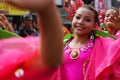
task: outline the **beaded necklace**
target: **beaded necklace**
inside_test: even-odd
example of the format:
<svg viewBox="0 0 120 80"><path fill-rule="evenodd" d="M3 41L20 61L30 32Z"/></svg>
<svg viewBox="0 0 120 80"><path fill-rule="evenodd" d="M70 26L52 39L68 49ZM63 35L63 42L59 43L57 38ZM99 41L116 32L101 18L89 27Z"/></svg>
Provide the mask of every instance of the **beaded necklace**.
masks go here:
<svg viewBox="0 0 120 80"><path fill-rule="evenodd" d="M81 50L82 52L86 52L88 49L93 47L94 43L92 39L90 39L88 43L84 46L80 48L73 48L70 50L66 52L70 54L70 58L73 59L77 59L80 55ZM68 45L65 47L69 47L69 43Z"/></svg>

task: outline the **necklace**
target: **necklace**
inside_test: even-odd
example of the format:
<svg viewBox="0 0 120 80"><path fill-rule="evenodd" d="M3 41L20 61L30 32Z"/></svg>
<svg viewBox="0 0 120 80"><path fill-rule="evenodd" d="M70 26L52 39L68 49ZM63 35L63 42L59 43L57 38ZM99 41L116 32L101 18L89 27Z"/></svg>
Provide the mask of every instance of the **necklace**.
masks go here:
<svg viewBox="0 0 120 80"><path fill-rule="evenodd" d="M86 45L80 48L72 48L68 51L66 52L70 54L70 58L73 59L77 59L80 55L81 52L83 52L83 53L88 51L88 49L93 47L94 43L93 44L93 40L90 40ZM69 46L69 45L67 47L71 48Z"/></svg>
<svg viewBox="0 0 120 80"><path fill-rule="evenodd" d="M79 57L80 53L79 49L74 49L72 50L71 50L70 54L70 58L73 59L77 59Z"/></svg>

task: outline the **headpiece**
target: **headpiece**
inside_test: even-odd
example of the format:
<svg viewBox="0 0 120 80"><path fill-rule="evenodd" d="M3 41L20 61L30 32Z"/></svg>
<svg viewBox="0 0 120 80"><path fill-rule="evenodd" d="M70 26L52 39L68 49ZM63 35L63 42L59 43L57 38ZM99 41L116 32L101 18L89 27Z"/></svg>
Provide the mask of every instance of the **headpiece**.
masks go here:
<svg viewBox="0 0 120 80"><path fill-rule="evenodd" d="M83 5L84 5L84 2L81 0L74 0L76 1L70 0L65 0L64 9L69 13L69 17L68 15L67 20L72 20L72 19L74 15L76 10Z"/></svg>

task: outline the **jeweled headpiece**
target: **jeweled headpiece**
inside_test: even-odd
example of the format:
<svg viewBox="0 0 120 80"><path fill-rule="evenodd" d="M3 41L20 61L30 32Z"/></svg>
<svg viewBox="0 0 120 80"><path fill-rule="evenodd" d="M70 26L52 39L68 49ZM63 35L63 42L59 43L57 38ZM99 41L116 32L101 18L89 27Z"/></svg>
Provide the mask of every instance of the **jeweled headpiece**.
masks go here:
<svg viewBox="0 0 120 80"><path fill-rule="evenodd" d="M72 20L76 10L83 5L84 5L84 2L81 0L74 0L76 1L70 0L65 0L64 7L64 9L69 13L69 17L68 15L67 20Z"/></svg>

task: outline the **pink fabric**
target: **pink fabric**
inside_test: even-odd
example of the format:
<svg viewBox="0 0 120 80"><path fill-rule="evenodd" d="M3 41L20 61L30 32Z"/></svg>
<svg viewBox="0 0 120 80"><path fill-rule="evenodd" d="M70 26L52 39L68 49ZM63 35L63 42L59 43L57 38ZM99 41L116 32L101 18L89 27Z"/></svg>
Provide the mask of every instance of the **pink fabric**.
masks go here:
<svg viewBox="0 0 120 80"><path fill-rule="evenodd" d="M66 80L83 80L86 69L89 62L90 56L91 56L91 52L93 47L94 42L92 41L91 41L83 47L81 48L72 48L68 45L70 44L66 45L66 47L64 49L64 58L62 66L61 64L62 69L60 70L64 71L65 75L63 76L66 76ZM73 50L75 49L79 50L80 55L79 55L77 59L71 59L70 56L70 52ZM86 52L85 50L85 52L80 49L86 48L86 47L88 48ZM87 46L91 43L92 45L89 49Z"/></svg>
<svg viewBox="0 0 120 80"><path fill-rule="evenodd" d="M115 35L116 38L120 38L120 30L118 31L117 32Z"/></svg>
<svg viewBox="0 0 120 80"><path fill-rule="evenodd" d="M120 80L120 75L119 72L120 74L119 70L120 72L120 66L117 65L119 64L117 64L119 60L120 56L120 48L119 43L120 45L120 41L119 39L115 41L114 42L111 38L111 40L107 38L100 38L102 39L97 39L95 45L94 49L92 53L93 54L92 57L91 62L90 60L89 68L88 68L86 73L87 73L84 80ZM117 74L117 78L116 76L112 76L114 75ZM115 70L118 69L119 71Z"/></svg>
<svg viewBox="0 0 120 80"><path fill-rule="evenodd" d="M24 65L25 62L28 61L28 60L36 55L38 51L38 44L39 46L38 40L39 42L38 38L32 37L28 37L26 38L13 38L4 40L0 40L0 80L50 80L50 77L51 79L54 72L55 72L57 68L56 67L46 68L48 67L40 68L36 68L30 69L32 68L26 68ZM18 78L15 75L15 71L20 68L23 69L24 73L24 75ZM53 79L56 80L56 77Z"/></svg>
<svg viewBox="0 0 120 80"><path fill-rule="evenodd" d="M29 58L33 57L37 54L38 50L38 38L30 37L26 38L17 39L19 38L13 38L5 40L0 40L0 79L3 80L34 80L32 79L37 80L67 80L66 77L66 75L64 71L64 67L62 66L58 69L55 67L33 69L24 67L24 62L27 62L25 61L30 59ZM120 48L119 43L120 45L120 39L113 41L112 39L104 38L98 38L95 43L94 48L91 55L91 59L87 69L86 72L84 80L120 80L120 59L119 61L120 55ZM15 75L15 71L20 68L22 68L24 71L24 76L17 78ZM76 73L72 74L75 75ZM78 75L79 77L79 74Z"/></svg>
<svg viewBox="0 0 120 80"><path fill-rule="evenodd" d="M106 61L107 65L107 68L103 67L103 69L104 69L102 73L99 73L101 74L96 77L100 80L101 78L100 79L101 75L106 75L108 72L109 74L108 79L104 79L107 80L120 80L120 48L119 43L120 45L120 39L119 39L117 40L113 43L111 45L113 46L110 46L107 54L107 60L106 58L107 62ZM104 74L102 74L103 72Z"/></svg>
<svg viewBox="0 0 120 80"><path fill-rule="evenodd" d="M112 64L117 64L114 62L118 61L118 59L120 56L119 51L120 53L119 48L120 50L119 46L120 40L114 41L113 39L109 38L98 38L100 39L96 39L94 47L91 53L91 55L90 62L86 71L86 73L84 77L84 80L110 80L111 74L111 70L115 72L115 74L117 70L114 68L117 68L118 70L119 67ZM80 62L78 66L77 64L78 62L74 60L73 59L73 64L77 66L77 68L73 67L73 66L71 67L72 64L70 60L66 58L68 58L67 56L64 61L66 62L67 60L67 63L62 63L64 64L63 67L63 71L66 71L63 73L67 73L67 69L69 73L69 70L74 74L70 75L68 75L64 74L65 77L66 75L67 79L63 79L63 80L79 80L79 79L81 75L77 73L79 73L83 70L80 71L80 67L78 67L82 64ZM77 79L75 77L75 76L79 76L79 78ZM113 80L118 80L114 78ZM74 78L71 78L72 75ZM73 69L75 68L76 70ZM66 55L68 55L67 53ZM70 67L69 65L70 63ZM82 78L81 80L83 80ZM82 53L81 54L82 56ZM117 73L118 75L118 72Z"/></svg>

